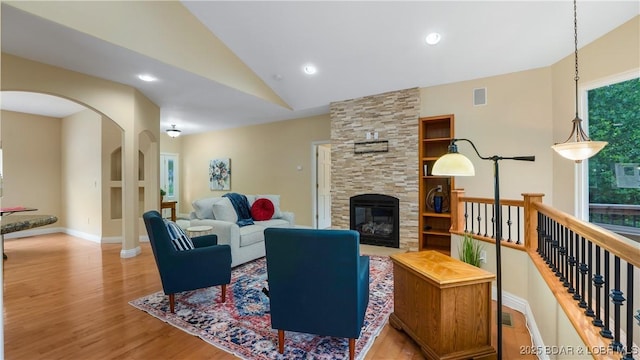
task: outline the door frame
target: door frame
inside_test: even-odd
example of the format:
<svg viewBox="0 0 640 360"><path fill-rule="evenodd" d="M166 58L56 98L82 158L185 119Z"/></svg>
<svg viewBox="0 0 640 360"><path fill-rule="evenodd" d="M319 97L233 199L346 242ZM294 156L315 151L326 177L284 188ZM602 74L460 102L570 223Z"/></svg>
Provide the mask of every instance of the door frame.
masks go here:
<svg viewBox="0 0 640 360"><path fill-rule="evenodd" d="M312 212L311 210L312 218L312 225L314 229L318 229L318 224L317 201L318 193L316 185L317 181L317 165L318 167L317 155L318 147L321 145L331 145L331 140L324 140L322 141L313 141L311 144L311 180L311 196Z"/></svg>

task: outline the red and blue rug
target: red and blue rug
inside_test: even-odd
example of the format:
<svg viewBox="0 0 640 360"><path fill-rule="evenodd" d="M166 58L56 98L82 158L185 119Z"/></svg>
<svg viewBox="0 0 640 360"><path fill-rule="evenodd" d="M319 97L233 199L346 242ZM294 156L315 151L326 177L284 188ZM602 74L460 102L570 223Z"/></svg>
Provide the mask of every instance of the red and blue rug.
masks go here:
<svg viewBox="0 0 640 360"><path fill-rule="evenodd" d="M231 283L227 288L227 298L225 303L219 303L220 295L220 286L176 294L176 309L175 314L170 313L168 297L162 291L131 301L131 305L192 335L196 336L217 347L244 359L348 359L348 339L328 337L287 331L285 335L286 341L284 355L277 352L277 331L271 328L269 309L269 299L263 294L262 289L267 286L266 259L262 258L233 269ZM393 267L389 258L381 256L370 256L370 298L361 334L356 343L356 359L362 359L387 321L393 309Z"/></svg>

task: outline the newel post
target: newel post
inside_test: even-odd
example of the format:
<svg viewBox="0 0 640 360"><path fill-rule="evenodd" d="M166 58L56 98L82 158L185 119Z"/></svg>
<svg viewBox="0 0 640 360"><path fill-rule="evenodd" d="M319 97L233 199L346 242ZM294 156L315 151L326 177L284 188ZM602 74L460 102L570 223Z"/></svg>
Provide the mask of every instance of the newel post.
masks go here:
<svg viewBox="0 0 640 360"><path fill-rule="evenodd" d="M529 252L533 251L533 252L537 251L538 243L538 236L537 232L538 222L538 210L532 205L535 203L542 203L542 198L545 194L533 193L523 193L524 201L524 229L525 247Z"/></svg>
<svg viewBox="0 0 640 360"><path fill-rule="evenodd" d="M465 194L464 189L453 189L451 192L451 225L450 232L463 232L465 227L465 220L464 216L465 212L464 205L464 201L461 200Z"/></svg>

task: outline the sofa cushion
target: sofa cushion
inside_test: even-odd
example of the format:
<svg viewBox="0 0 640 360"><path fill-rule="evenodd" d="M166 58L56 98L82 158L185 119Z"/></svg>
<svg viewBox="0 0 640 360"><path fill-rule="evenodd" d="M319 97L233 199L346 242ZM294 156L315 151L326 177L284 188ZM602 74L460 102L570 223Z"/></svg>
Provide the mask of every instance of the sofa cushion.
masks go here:
<svg viewBox="0 0 640 360"><path fill-rule="evenodd" d="M257 195L256 197L256 201L259 199L264 198L268 199L273 203L274 207L274 213L272 217L273 218L277 219L282 217L282 213L280 209L280 195Z"/></svg>
<svg viewBox="0 0 640 360"><path fill-rule="evenodd" d="M249 225L240 228L240 247L251 245L257 243L264 241L264 227L256 225Z"/></svg>
<svg viewBox="0 0 640 360"><path fill-rule="evenodd" d="M287 221L283 219L269 219L271 220L260 221L256 221L255 224L261 226L265 228L270 227L292 227L290 223Z"/></svg>
<svg viewBox="0 0 640 360"><path fill-rule="evenodd" d="M220 197L212 197L206 198L196 200L191 203L194 209L195 214L198 219L214 219L214 215L212 211L212 205L221 199Z"/></svg>
<svg viewBox="0 0 640 360"><path fill-rule="evenodd" d="M245 194L246 197L249 204L249 207L251 207L255 201L256 199L256 195L247 195Z"/></svg>
<svg viewBox="0 0 640 360"><path fill-rule="evenodd" d="M267 220L271 219L274 213L274 205L269 199L265 198L260 198L255 201L251 207L251 215L254 220L259 221Z"/></svg>
<svg viewBox="0 0 640 360"><path fill-rule="evenodd" d="M239 220L236 212L229 198L225 197L218 198L218 200L212 203L212 212L216 220L225 221L235 223Z"/></svg>
<svg viewBox="0 0 640 360"><path fill-rule="evenodd" d="M183 230L175 223L169 220L163 219L168 232L170 238L174 247L178 251L191 250L195 248L193 242Z"/></svg>

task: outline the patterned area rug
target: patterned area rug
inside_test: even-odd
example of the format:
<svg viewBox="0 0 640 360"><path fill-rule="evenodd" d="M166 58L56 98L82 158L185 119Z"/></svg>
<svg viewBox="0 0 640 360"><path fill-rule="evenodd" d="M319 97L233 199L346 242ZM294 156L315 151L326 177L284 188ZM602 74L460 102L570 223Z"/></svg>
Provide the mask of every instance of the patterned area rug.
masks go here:
<svg viewBox="0 0 640 360"><path fill-rule="evenodd" d="M262 258L233 269L231 283L227 288L227 298L225 303L220 303L220 286L176 294L176 314L170 314L168 297L161 291L130 302L131 305L160 319L215 346L244 359L348 359L348 339L328 337L286 331L285 336L286 342L284 354L279 354L277 348L277 331L271 328L269 309L269 300L261 291L267 285L266 260ZM389 258L381 256L370 256L370 298L361 334L356 343L356 359L362 359L387 321L393 309L393 267Z"/></svg>

